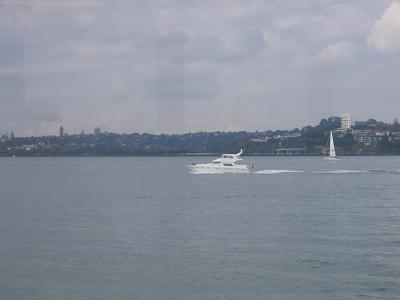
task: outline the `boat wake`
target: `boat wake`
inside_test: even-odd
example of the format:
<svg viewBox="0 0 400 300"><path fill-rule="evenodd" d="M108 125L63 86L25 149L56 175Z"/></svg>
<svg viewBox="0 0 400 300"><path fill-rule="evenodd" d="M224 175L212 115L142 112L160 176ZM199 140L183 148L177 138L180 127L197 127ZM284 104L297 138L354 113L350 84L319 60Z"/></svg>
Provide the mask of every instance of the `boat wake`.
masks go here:
<svg viewBox="0 0 400 300"><path fill-rule="evenodd" d="M393 174L397 175L400 174L400 170L348 170L344 169L340 170L335 170L313 171L291 170L279 169L265 169L267 170L262 170L254 172L238 172L232 174L251 174L262 175L287 174L328 174L326 175L333 174L331 175L338 174L378 174ZM227 172L220 170L201 170L196 171L191 171L190 174L227 174Z"/></svg>
<svg viewBox="0 0 400 300"><path fill-rule="evenodd" d="M384 173L389 174L400 174L400 171L396 170L370 170L367 172L371 173L380 174Z"/></svg>
<svg viewBox="0 0 400 300"><path fill-rule="evenodd" d="M259 174L268 175L273 174L290 173L304 173L304 171L290 170L263 170L255 172L255 174Z"/></svg>
<svg viewBox="0 0 400 300"><path fill-rule="evenodd" d="M356 170L333 170L329 171L317 171L312 173L321 174L344 174L361 173L367 173L370 171Z"/></svg>

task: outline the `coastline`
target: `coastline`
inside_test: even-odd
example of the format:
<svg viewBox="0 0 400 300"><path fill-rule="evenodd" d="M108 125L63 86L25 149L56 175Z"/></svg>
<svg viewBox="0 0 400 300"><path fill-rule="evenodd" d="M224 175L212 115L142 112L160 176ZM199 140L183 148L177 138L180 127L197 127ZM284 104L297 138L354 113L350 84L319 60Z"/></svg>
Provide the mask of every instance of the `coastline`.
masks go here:
<svg viewBox="0 0 400 300"><path fill-rule="evenodd" d="M207 154L194 154L181 153L179 154L128 154L124 155L118 154L104 154L92 155L94 154L86 155L85 154L79 155L68 155L64 154L56 155L58 154L40 155L19 155L15 156L5 155L0 155L0 158L52 158L57 157L72 158L85 157L89 158L100 157L215 157L221 155L221 153ZM280 155L268 154L253 154L243 154L244 157L323 157L320 155L314 154L298 154L294 155L284 154ZM340 154L339 157L395 157L400 156L400 154Z"/></svg>

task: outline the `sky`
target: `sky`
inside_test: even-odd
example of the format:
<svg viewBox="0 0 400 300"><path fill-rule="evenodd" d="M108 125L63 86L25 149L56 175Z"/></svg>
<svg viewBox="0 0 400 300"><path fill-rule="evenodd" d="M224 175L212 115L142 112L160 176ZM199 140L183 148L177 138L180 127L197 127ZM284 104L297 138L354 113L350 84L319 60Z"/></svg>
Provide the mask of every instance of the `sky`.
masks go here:
<svg viewBox="0 0 400 300"><path fill-rule="evenodd" d="M91 132L98 126L107 131L120 132L180 133L184 132L289 129L318 123L321 118L346 112L353 113L357 120L373 118L389 122L400 116L400 1L396 0L168 0L122 0L110 1L80 0L0 0L0 133L13 131L20 136L56 134L61 124L68 133Z"/></svg>

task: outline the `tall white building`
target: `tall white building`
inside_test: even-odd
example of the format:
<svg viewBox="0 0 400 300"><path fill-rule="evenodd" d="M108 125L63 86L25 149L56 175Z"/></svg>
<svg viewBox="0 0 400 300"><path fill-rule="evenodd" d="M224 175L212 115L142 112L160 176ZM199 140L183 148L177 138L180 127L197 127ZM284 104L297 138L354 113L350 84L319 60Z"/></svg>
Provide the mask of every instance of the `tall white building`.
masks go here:
<svg viewBox="0 0 400 300"><path fill-rule="evenodd" d="M351 129L353 122L352 114L348 113L344 113L340 115L341 123L341 129Z"/></svg>
<svg viewBox="0 0 400 300"><path fill-rule="evenodd" d="M97 136L101 134L101 128L97 127L94 129L94 134Z"/></svg>

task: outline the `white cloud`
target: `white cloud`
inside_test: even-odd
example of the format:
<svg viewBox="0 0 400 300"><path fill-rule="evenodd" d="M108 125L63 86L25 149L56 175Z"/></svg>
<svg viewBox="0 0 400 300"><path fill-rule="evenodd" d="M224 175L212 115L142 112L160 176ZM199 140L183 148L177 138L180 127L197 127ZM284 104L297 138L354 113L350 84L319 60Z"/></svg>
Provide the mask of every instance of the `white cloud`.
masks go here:
<svg viewBox="0 0 400 300"><path fill-rule="evenodd" d="M319 51L315 58L318 63L327 63L338 62L343 61L353 56L355 52L355 46L353 43L345 41L341 41L337 43L332 43L325 47Z"/></svg>
<svg viewBox="0 0 400 300"><path fill-rule="evenodd" d="M400 52L400 1L396 0L385 11L381 18L374 23L367 39L368 46L375 50L387 53Z"/></svg>

